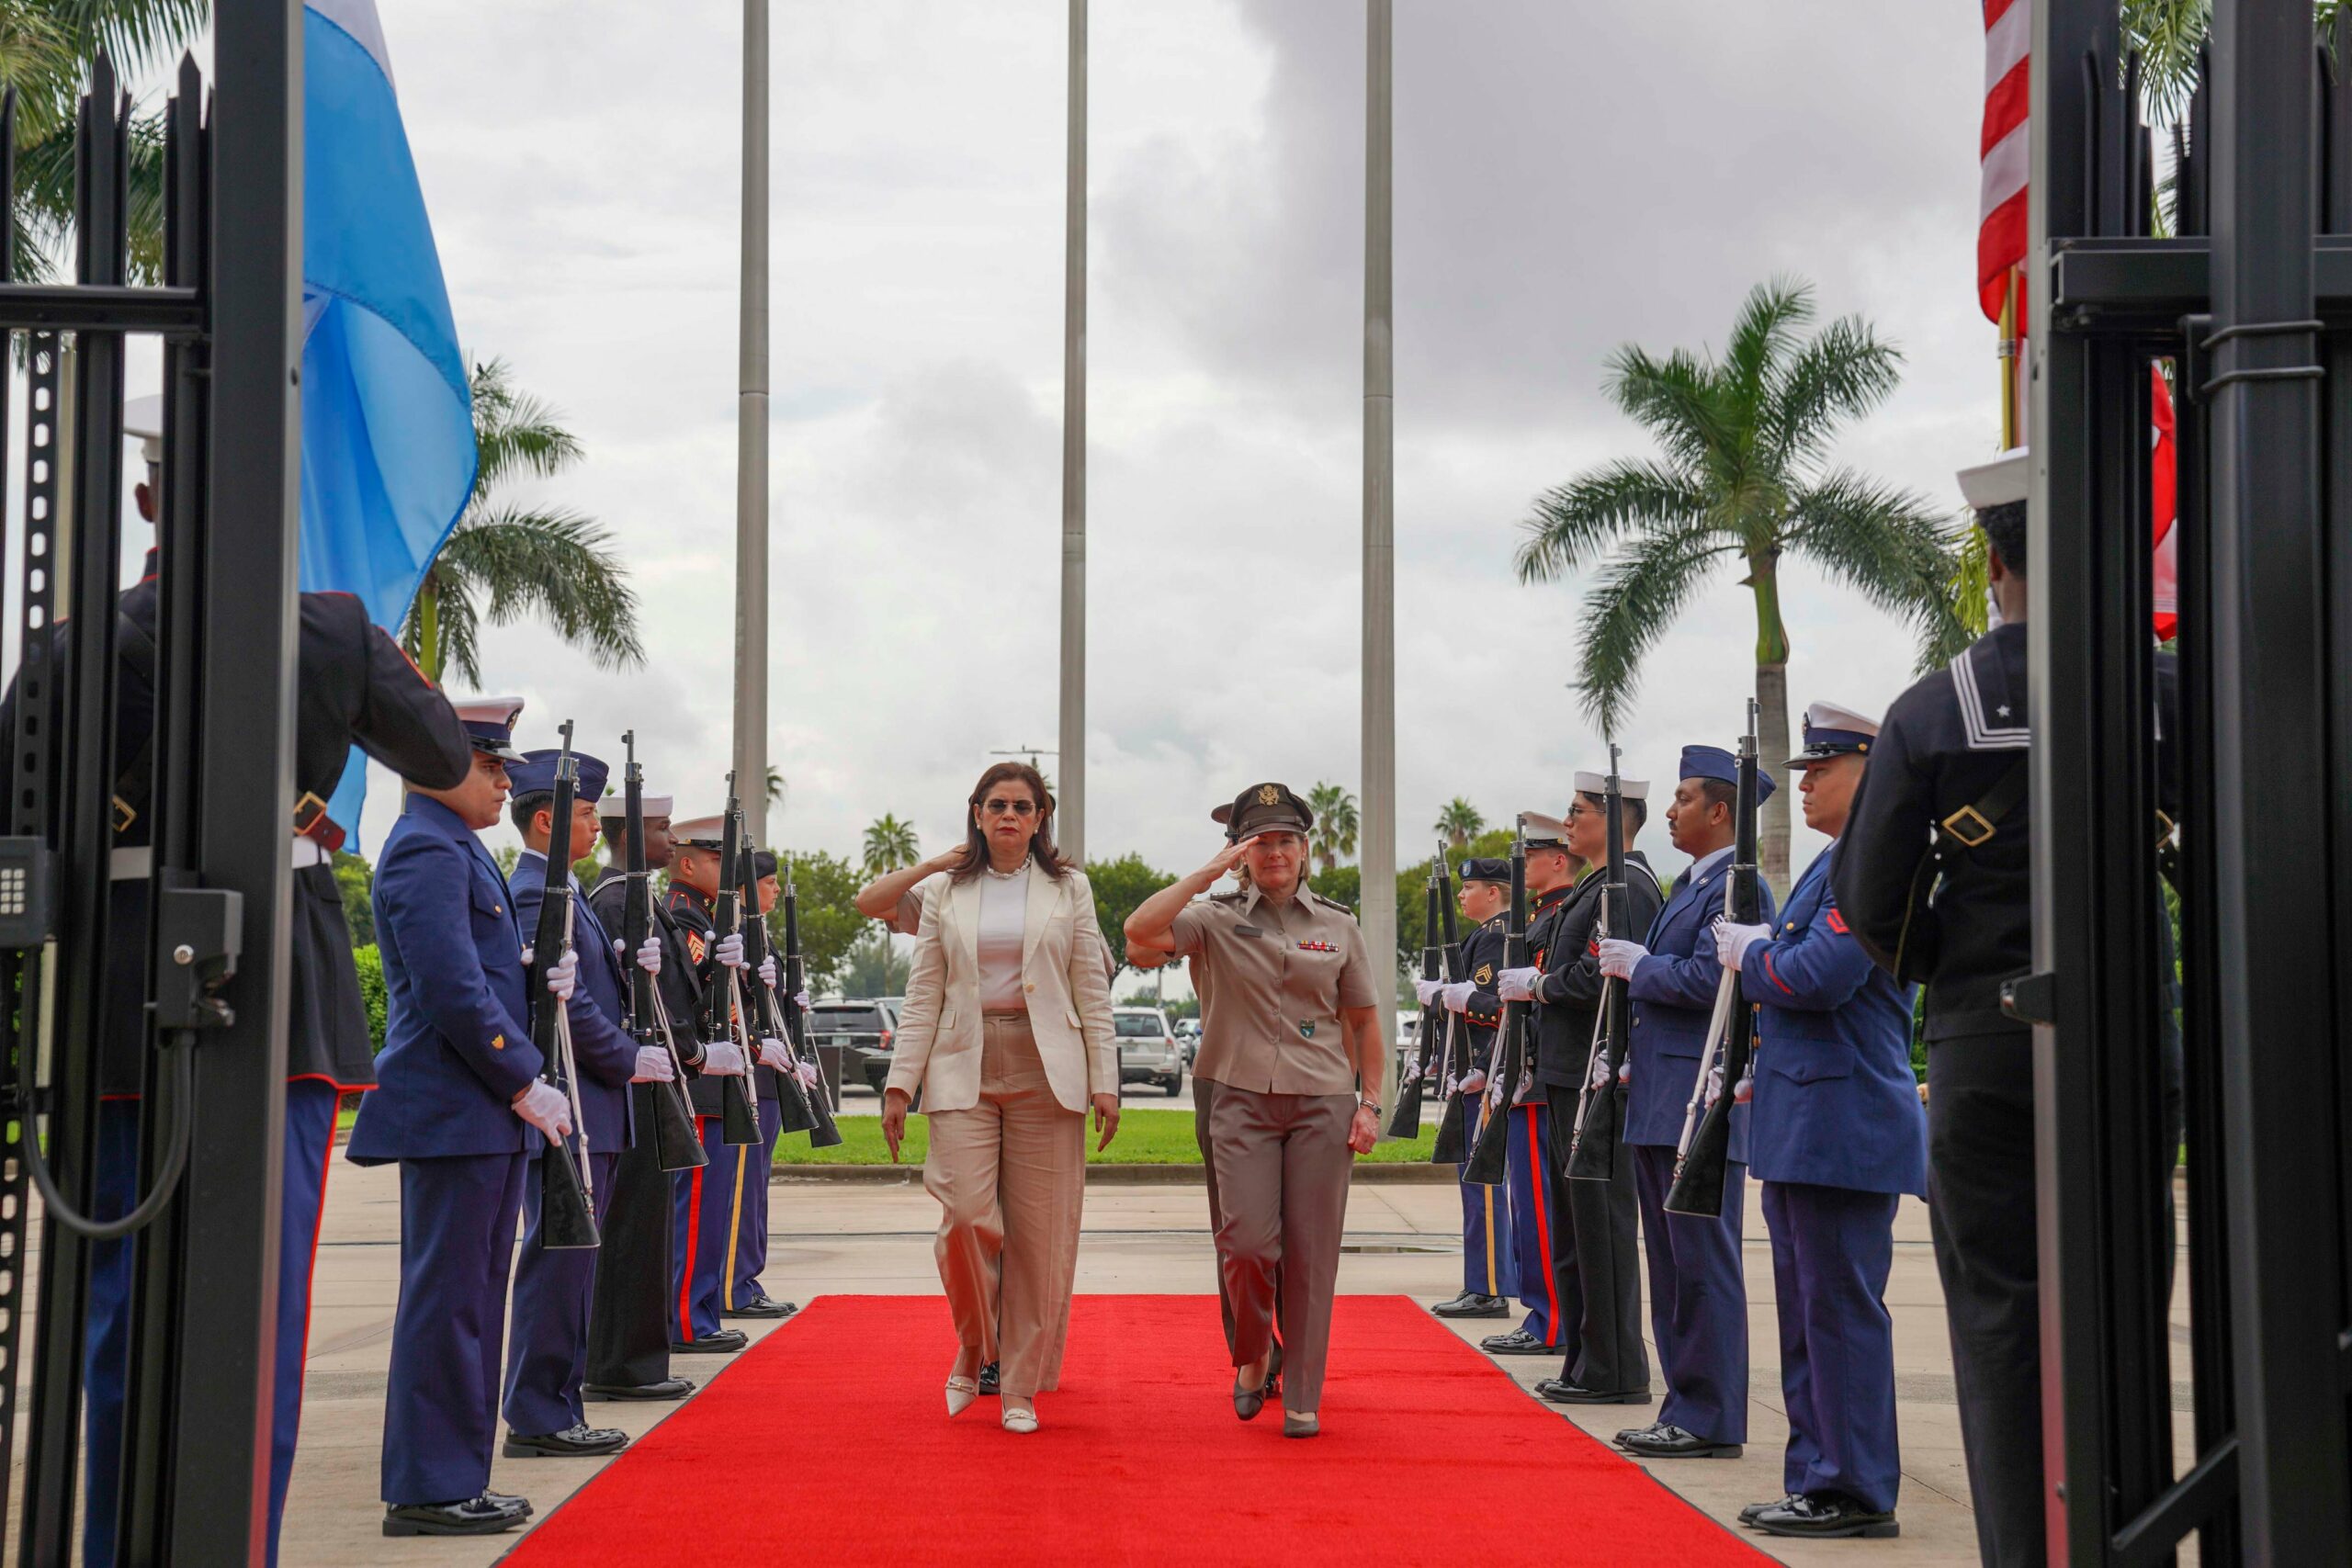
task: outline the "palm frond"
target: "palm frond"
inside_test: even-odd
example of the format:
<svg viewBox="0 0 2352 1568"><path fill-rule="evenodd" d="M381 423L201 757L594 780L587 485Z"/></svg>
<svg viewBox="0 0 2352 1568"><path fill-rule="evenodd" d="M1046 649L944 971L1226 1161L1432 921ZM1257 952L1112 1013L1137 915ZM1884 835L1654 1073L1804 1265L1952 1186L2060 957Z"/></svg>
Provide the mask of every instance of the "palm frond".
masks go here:
<svg viewBox="0 0 2352 1568"><path fill-rule="evenodd" d="M576 437L559 423L556 412L540 399L514 388L509 368L502 359L477 365L471 378L479 461L475 494L485 495L502 480L521 471L541 478L553 477L581 458L583 450Z"/></svg>
<svg viewBox="0 0 2352 1568"><path fill-rule="evenodd" d="M2211 27L2211 0L2122 0L2120 17L2127 50L2136 50L2142 60L2142 93L2146 110L2155 123L2168 125L2184 118L2196 85L2199 54ZM2324 0L2319 8L2320 26L2324 28L2334 0Z"/></svg>
<svg viewBox="0 0 2352 1568"><path fill-rule="evenodd" d="M506 506L471 511L446 543L440 557L485 592L484 617L493 625L509 624L528 610L542 615L566 641L586 651L601 668L640 666L644 658L637 629L635 598L618 558L609 547L610 532L592 520L571 512Z"/></svg>
<svg viewBox="0 0 2352 1568"><path fill-rule="evenodd" d="M1948 660L1971 640L1952 598L1951 586L1958 570L1958 535L1951 522L1919 497L1842 469L1792 497L1793 521L1786 546L1857 591L1876 606L1906 621L1918 636L1922 665Z"/></svg>
<svg viewBox="0 0 2352 1568"><path fill-rule="evenodd" d="M1733 323L1722 364L1724 391L1746 417L1737 422L1742 428L1754 429L1775 383L1775 368L1788 357L1799 329L1815 317L1812 286L1804 280L1781 276L1756 286L1744 299Z"/></svg>
<svg viewBox="0 0 2352 1568"><path fill-rule="evenodd" d="M1637 690L1640 661L1705 580L1710 567L1724 550L1704 528L1682 533L1645 539L1636 550L1611 563L1587 597L1580 618L1579 640L1583 647L1577 688L1584 713L1607 735L1617 734Z"/></svg>
<svg viewBox="0 0 2352 1568"><path fill-rule="evenodd" d="M1766 466L1781 471L1819 459L1842 423L1864 416L1885 400L1899 385L1904 359L1898 347L1882 339L1859 316L1836 320L1801 347L1778 375L1758 417Z"/></svg>
<svg viewBox="0 0 2352 1568"><path fill-rule="evenodd" d="M1706 515L1707 492L1695 479L1671 466L1644 459L1622 459L1544 493L1535 501L1533 515L1521 524L1525 535L1514 563L1521 582L1544 582L1586 565L1629 532L1679 529Z"/></svg>
<svg viewBox="0 0 2352 1568"><path fill-rule="evenodd" d="M139 75L183 49L209 24L211 6L209 0L55 0L49 9L71 32L85 58L103 46L126 77Z"/></svg>
<svg viewBox="0 0 2352 1568"><path fill-rule="evenodd" d="M1715 467L1736 435L1734 421L1722 403L1716 368L1698 355L1679 349L1659 360L1634 344L1624 344L1610 355L1604 389L1628 416L1657 438L1672 459L1684 468L1702 470Z"/></svg>

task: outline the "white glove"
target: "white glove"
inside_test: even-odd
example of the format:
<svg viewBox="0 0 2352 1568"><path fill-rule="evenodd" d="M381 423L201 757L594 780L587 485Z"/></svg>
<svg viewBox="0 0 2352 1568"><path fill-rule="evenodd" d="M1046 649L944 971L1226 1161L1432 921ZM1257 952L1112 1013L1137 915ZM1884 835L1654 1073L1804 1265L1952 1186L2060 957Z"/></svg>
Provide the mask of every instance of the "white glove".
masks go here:
<svg viewBox="0 0 2352 1568"><path fill-rule="evenodd" d="M1456 1092L1466 1095L1476 1095L1481 1092L1486 1086L1487 1080L1483 1070L1473 1070L1459 1081Z"/></svg>
<svg viewBox="0 0 2352 1568"><path fill-rule="evenodd" d="M761 1066L780 1071L791 1071L792 1064L784 1043L773 1038L763 1038L759 1043L758 1059Z"/></svg>
<svg viewBox="0 0 2352 1568"><path fill-rule="evenodd" d="M1457 981L1443 986L1441 994L1444 1007L1449 1010L1456 1012L1465 1012L1468 1000L1476 987L1472 981Z"/></svg>
<svg viewBox="0 0 2352 1568"><path fill-rule="evenodd" d="M636 954L637 966L649 976L658 976L662 964L662 943L658 934L649 934L644 942L640 944Z"/></svg>
<svg viewBox="0 0 2352 1568"><path fill-rule="evenodd" d="M804 1014L813 1012L813 1001L809 992L805 987L795 993L792 998L797 1005Z"/></svg>
<svg viewBox="0 0 2352 1568"><path fill-rule="evenodd" d="M744 953L743 935L739 931L721 939L716 946L714 954L717 964L740 970L749 967Z"/></svg>
<svg viewBox="0 0 2352 1568"><path fill-rule="evenodd" d="M1770 937L1772 928L1768 924L1742 924L1720 919L1713 925L1717 956L1724 967L1735 971L1741 970L1747 950L1757 942Z"/></svg>
<svg viewBox="0 0 2352 1568"><path fill-rule="evenodd" d="M1431 1005L1442 989L1444 982L1427 979L1415 979L1413 983L1415 994L1420 1005L1427 1007Z"/></svg>
<svg viewBox="0 0 2352 1568"><path fill-rule="evenodd" d="M1704 1106L1711 1110L1721 1097L1723 1087L1723 1067L1719 1061L1709 1068L1703 1100Z"/></svg>
<svg viewBox="0 0 2352 1568"><path fill-rule="evenodd" d="M763 984L770 987L779 985L779 975L775 960L773 954L764 955L758 967L758 975Z"/></svg>
<svg viewBox="0 0 2352 1568"><path fill-rule="evenodd" d="M1499 998L1506 1002L1534 1000L1542 972L1537 966L1502 969L1498 976L1497 988Z"/></svg>
<svg viewBox="0 0 2352 1568"><path fill-rule="evenodd" d="M1640 943L1622 939L1605 939L1599 944L1599 964L1603 976L1623 979L1629 978L1638 962L1648 955L1648 950Z"/></svg>
<svg viewBox="0 0 2352 1568"><path fill-rule="evenodd" d="M563 1091L542 1080L535 1080L511 1102L511 1109L525 1122L542 1132L552 1142L559 1141L572 1131L570 1100Z"/></svg>
<svg viewBox="0 0 2352 1568"><path fill-rule="evenodd" d="M813 1089L819 1085L820 1075L818 1066L814 1062L801 1062L797 1068L797 1075L804 1085Z"/></svg>
<svg viewBox="0 0 2352 1568"><path fill-rule="evenodd" d="M547 989L560 1000L568 1002L575 992L577 981L578 955L575 950L566 953L560 961L549 968L547 974Z"/></svg>
<svg viewBox="0 0 2352 1568"><path fill-rule="evenodd" d="M1593 1055L1589 1072L1588 1088L1596 1090L1606 1088L1610 1073L1610 1066L1606 1055L1597 1050Z"/></svg>
<svg viewBox="0 0 2352 1568"><path fill-rule="evenodd" d="M659 1046L639 1046L630 1083L669 1082L673 1080L675 1074L667 1050Z"/></svg>
<svg viewBox="0 0 2352 1568"><path fill-rule="evenodd" d="M745 1059L741 1050L731 1039L706 1043L703 1072L716 1076L741 1076L746 1072Z"/></svg>

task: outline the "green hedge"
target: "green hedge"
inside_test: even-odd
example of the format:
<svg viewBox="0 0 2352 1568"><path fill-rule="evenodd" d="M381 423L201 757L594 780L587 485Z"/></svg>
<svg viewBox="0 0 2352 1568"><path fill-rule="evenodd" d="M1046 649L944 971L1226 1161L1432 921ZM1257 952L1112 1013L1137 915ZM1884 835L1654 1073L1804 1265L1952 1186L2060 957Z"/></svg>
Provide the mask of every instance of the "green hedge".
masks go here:
<svg viewBox="0 0 2352 1568"><path fill-rule="evenodd" d="M373 1051L380 1051L384 1045L387 1024L388 996L379 949L373 943L354 948L354 956L363 998L367 1009Z"/></svg>

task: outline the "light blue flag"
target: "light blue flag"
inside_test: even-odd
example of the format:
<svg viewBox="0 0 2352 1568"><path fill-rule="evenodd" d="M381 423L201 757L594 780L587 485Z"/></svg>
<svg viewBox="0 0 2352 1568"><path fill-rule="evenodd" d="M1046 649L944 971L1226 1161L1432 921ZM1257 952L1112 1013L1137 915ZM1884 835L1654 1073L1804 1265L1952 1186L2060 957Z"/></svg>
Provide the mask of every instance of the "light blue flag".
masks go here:
<svg viewBox="0 0 2352 1568"><path fill-rule="evenodd" d="M302 590L347 592L361 599L371 620L397 634L432 558L461 515L478 467L469 389L425 204L403 127L375 0L305 0L304 344L301 360L301 480L300 585ZM331 815L356 840L366 784L365 758L355 750L331 804Z"/></svg>

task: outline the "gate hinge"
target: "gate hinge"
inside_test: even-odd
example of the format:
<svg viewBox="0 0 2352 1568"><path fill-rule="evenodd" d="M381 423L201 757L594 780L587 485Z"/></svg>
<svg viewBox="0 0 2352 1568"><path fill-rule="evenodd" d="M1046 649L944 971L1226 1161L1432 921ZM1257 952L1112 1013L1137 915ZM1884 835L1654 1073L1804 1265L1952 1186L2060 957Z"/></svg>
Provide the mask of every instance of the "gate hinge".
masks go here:
<svg viewBox="0 0 2352 1568"><path fill-rule="evenodd" d="M242 949L243 893L198 886L192 872L166 869L155 873L157 950L154 1011L156 1026L166 1031L225 1028L234 1022L234 1012L216 993L234 976Z"/></svg>

